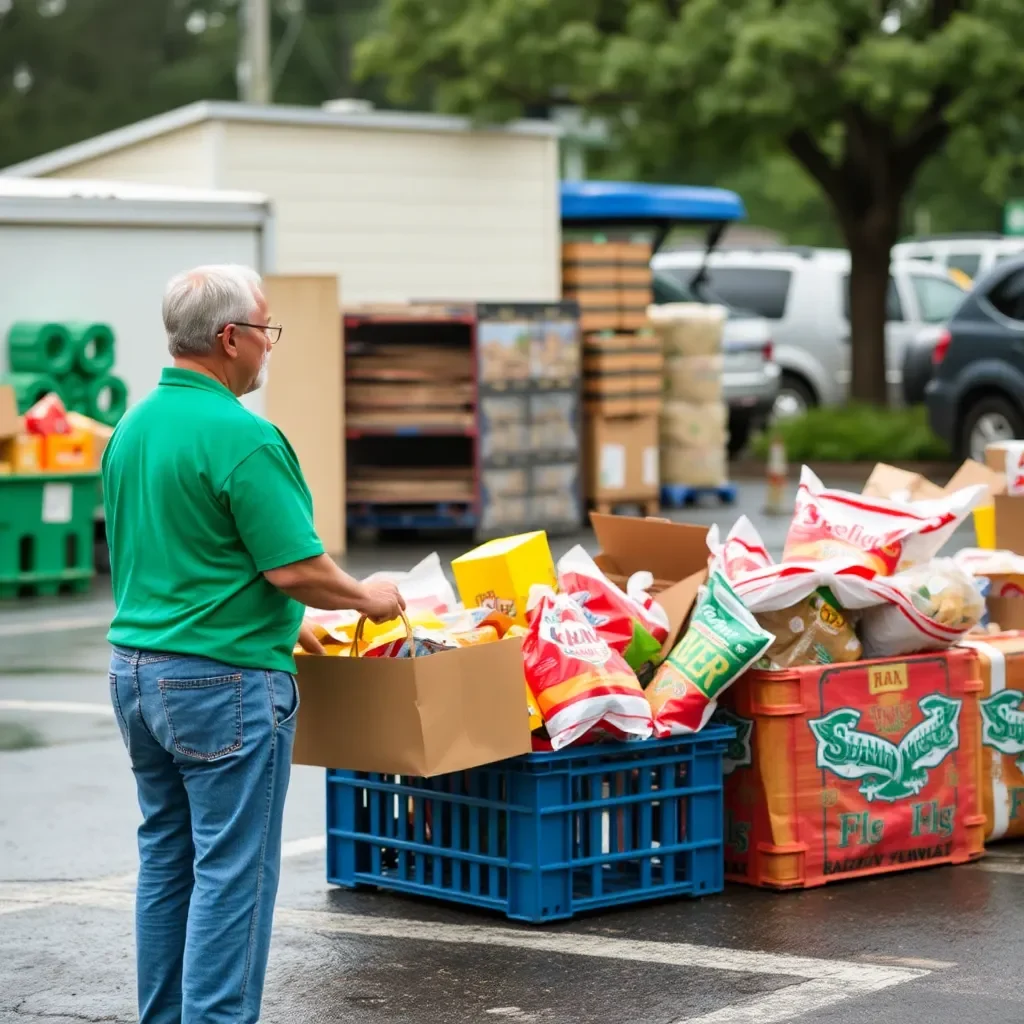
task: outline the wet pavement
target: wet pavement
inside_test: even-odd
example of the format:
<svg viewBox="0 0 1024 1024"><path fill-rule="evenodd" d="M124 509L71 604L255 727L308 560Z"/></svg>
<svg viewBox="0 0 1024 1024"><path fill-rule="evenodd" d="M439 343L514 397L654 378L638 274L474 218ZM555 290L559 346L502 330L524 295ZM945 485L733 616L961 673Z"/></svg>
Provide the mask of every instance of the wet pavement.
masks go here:
<svg viewBox="0 0 1024 1024"><path fill-rule="evenodd" d="M351 893L329 887L323 878L324 780L321 770L296 766L286 813L284 867L263 1019L268 1024L437 1024L510 1020L551 1024L764 1024L786 1020L862 1024L900 1019L908 1024L1016 1024L1021 1018L1018 975L1024 944L1024 849L998 846L980 863L845 883L805 892L773 893L731 886L721 895L590 915L569 924L538 928L512 925L500 917L372 892ZM0 1022L135 1021L132 908L137 812L132 775L108 704L104 634L111 603L102 584L89 598L13 606L0 611ZM357 546L344 561L357 576L378 568L408 568L435 546L446 560L469 546L458 541L435 545ZM741 498L773 550L780 550L787 521L757 516L764 492L747 484ZM731 523L737 511L708 508L674 516L689 521ZM552 542L556 555L578 540L594 549L587 534Z"/></svg>

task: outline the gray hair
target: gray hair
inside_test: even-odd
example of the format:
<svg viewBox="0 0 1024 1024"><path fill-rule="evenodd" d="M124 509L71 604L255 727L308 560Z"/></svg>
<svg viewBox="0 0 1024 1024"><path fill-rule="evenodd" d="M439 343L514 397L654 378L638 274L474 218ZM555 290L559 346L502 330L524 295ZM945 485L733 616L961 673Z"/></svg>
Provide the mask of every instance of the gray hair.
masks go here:
<svg viewBox="0 0 1024 1024"><path fill-rule="evenodd" d="M261 278L253 269L239 265L212 265L199 267L177 275L168 284L163 298L162 313L170 354L175 357L208 355L213 349L216 336L227 324L235 321L250 322L257 305L256 294L261 288Z"/></svg>

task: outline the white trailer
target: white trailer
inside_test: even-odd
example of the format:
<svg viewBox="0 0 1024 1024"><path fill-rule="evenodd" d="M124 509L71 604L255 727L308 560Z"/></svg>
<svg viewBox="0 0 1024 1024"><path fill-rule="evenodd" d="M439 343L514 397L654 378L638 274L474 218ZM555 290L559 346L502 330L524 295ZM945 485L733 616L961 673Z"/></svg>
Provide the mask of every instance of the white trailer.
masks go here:
<svg viewBox="0 0 1024 1024"><path fill-rule="evenodd" d="M7 371L6 336L14 321L97 321L109 324L115 333L117 358L113 372L127 383L131 405L156 385L162 367L169 363L160 314L163 289L172 274L204 263L243 263L267 274L274 269L273 218L269 198L259 193L218 191L82 180L0 178L0 373ZM259 392L246 400L256 411L263 412L263 396Z"/></svg>

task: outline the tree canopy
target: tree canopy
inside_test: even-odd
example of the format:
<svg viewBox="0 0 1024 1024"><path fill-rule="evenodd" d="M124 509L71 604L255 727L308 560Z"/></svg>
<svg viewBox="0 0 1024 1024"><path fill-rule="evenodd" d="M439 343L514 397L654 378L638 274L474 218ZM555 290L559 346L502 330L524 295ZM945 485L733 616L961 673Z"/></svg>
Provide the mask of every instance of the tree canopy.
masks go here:
<svg viewBox="0 0 1024 1024"><path fill-rule="evenodd" d="M632 151L639 165L685 166L698 160L731 158L735 170L754 168L781 151L800 164L827 202L852 256L851 289L852 389L855 398L885 402L884 329L889 250L898 237L907 201L924 165L953 139L952 150L991 178L1013 174L1018 160L1009 143L1019 137L1018 116L1024 91L1024 21L1014 0L537 0L385 0L383 25L359 50L360 71L388 75L392 98L401 102L426 85L440 108L494 121L548 109L556 103L576 103L613 121L624 151Z"/></svg>

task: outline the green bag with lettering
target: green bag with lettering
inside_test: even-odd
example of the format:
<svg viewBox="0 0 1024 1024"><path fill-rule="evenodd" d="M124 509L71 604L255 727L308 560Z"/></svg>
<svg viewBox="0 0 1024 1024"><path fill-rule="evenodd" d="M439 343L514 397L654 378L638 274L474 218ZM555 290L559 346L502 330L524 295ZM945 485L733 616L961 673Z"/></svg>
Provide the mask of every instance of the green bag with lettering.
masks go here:
<svg viewBox="0 0 1024 1024"><path fill-rule="evenodd" d="M645 692L653 712L655 736L662 737L698 732L714 713L718 696L763 655L775 640L774 635L761 627L719 569L711 571L707 584L700 589L688 628L659 669Z"/></svg>

